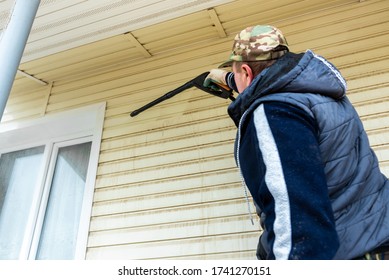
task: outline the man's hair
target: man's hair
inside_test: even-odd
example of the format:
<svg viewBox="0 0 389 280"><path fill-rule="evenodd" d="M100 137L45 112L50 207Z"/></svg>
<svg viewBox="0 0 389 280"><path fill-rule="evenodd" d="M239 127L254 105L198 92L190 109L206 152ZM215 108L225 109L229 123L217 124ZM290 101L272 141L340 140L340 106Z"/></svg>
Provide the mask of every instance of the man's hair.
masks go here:
<svg viewBox="0 0 389 280"><path fill-rule="evenodd" d="M269 67L277 61L275 60L267 60L265 61L251 61L247 62L241 61L235 61L234 63L239 70L240 68L240 66L244 64L247 64L251 69L253 73L254 77L261 73L263 70Z"/></svg>

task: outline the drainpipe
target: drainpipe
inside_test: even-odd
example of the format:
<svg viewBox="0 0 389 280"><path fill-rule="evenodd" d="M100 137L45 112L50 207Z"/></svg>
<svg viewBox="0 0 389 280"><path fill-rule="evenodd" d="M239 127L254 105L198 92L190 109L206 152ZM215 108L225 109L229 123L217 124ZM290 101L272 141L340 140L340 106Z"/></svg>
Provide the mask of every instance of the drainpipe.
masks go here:
<svg viewBox="0 0 389 280"><path fill-rule="evenodd" d="M2 118L6 104L8 100L10 93L27 41L34 20L41 0L15 0L15 1L11 17L0 39L0 61L1 65L0 70L0 120Z"/></svg>

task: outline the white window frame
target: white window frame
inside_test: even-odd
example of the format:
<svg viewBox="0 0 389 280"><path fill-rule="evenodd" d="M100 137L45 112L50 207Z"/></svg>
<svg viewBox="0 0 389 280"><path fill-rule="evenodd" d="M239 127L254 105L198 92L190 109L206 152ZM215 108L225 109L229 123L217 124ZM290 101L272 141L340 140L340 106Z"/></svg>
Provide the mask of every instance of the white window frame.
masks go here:
<svg viewBox="0 0 389 280"><path fill-rule="evenodd" d="M39 208L45 206L40 203L46 204L48 194L45 185L52 181L53 171L55 164L50 164L55 157L60 147L70 146L87 142L91 142L91 147L89 163L84 193L75 255L75 259L85 259L94 191L104 121L106 102L92 105L63 112L49 115L33 120L0 124L0 154L11 152L44 145L45 149L43 156L44 162L39 175L40 179L33 198L33 208L29 216L19 257L19 259L31 259L35 258L39 238L39 233L34 230L36 224L42 223L43 218Z"/></svg>

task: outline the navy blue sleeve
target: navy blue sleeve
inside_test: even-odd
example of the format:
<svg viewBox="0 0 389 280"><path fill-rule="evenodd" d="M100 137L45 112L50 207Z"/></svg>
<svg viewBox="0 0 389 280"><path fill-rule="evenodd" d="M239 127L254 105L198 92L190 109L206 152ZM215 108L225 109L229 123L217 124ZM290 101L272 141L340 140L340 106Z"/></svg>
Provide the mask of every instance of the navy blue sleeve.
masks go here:
<svg viewBox="0 0 389 280"><path fill-rule="evenodd" d="M324 168L321 158L317 136L317 128L314 120L303 110L285 103L262 103L254 112L247 127L244 136L246 143L255 148L255 156L252 149L250 155L246 152L244 157L240 157L242 172L248 187L254 199L262 212L263 224L265 231L262 237L266 248L268 259L332 259L339 246L331 204L328 193Z"/></svg>
<svg viewBox="0 0 389 280"><path fill-rule="evenodd" d="M234 77L234 73L232 72L227 72L225 80L226 80L226 83L228 87L236 92L238 92Z"/></svg>

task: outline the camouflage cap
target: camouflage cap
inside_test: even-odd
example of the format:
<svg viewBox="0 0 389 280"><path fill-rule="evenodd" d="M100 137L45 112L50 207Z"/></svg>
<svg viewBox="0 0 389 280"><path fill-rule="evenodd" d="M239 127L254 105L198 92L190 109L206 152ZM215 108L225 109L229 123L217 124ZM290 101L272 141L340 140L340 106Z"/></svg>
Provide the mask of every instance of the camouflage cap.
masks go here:
<svg viewBox="0 0 389 280"><path fill-rule="evenodd" d="M276 59L285 54L288 50L288 45L286 40L281 31L273 26L265 25L259 25L255 26L249 27L246 28L236 35L232 49L232 53L227 61L219 66L219 68L231 66L233 61L244 61L242 62L260 61Z"/></svg>

